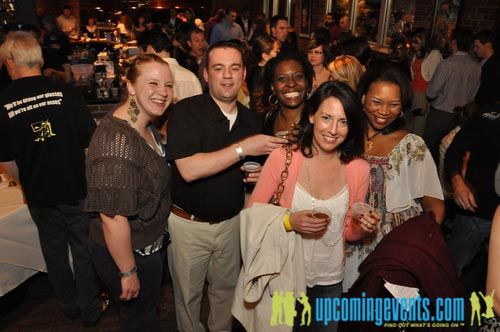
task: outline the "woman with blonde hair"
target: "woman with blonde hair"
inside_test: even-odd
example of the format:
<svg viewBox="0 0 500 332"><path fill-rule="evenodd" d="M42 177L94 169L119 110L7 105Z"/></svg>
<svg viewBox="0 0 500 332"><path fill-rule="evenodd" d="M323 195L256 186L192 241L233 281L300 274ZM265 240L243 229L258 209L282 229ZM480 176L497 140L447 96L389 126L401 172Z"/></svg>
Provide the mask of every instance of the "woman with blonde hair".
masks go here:
<svg viewBox="0 0 500 332"><path fill-rule="evenodd" d="M170 189L171 169L165 160L165 149L161 143L159 133L151 123L163 114L172 101L173 91L173 77L168 64L157 55L145 54L135 58L128 69L124 102L102 119L91 140L86 163L87 191L85 210L93 216L90 226L90 254L98 275L110 291L119 309L121 330L126 332L160 331L160 321L157 311L160 301L164 254L168 242L167 221L171 204Z"/></svg>
<svg viewBox="0 0 500 332"><path fill-rule="evenodd" d="M357 90L357 87L361 77L365 70L362 64L354 57L350 55L342 55L337 57L327 65L330 72L331 76L334 80L346 83L348 85L355 91Z"/></svg>

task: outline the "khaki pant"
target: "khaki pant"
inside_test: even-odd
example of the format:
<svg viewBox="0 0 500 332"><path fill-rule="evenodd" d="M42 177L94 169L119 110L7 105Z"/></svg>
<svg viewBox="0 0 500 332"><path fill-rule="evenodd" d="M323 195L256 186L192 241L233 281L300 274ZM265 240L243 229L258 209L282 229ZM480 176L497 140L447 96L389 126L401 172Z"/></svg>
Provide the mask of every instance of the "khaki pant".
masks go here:
<svg viewBox="0 0 500 332"><path fill-rule="evenodd" d="M216 224L202 223L181 218L171 213L168 222L168 227L172 241L168 247L168 263L173 282L177 323L179 331L186 332L204 332L205 330L199 319L202 296L205 280L209 281L208 293L210 308L208 326L210 331L231 331L232 323L231 307L234 295L234 291L240 270L240 250L239 215L232 218Z"/></svg>

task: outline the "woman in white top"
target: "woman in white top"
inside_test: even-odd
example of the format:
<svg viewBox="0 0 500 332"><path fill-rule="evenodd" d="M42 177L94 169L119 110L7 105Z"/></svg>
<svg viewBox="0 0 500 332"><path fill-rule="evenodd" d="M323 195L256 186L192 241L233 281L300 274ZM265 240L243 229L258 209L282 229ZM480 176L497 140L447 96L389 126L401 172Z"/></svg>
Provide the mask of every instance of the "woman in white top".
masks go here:
<svg viewBox="0 0 500 332"><path fill-rule="evenodd" d="M130 36L132 28L132 24L131 19L128 15L121 15L119 21L117 25L117 27L119 30L121 35L124 35L128 37Z"/></svg>
<svg viewBox="0 0 500 332"><path fill-rule="evenodd" d="M303 244L308 303L314 304L315 298L325 298L340 297L344 266L344 239L359 240L376 229L377 215L364 214L359 220L352 220L350 210L353 203L364 199L369 181L368 164L359 158L363 149L363 129L358 99L347 85L337 82L326 82L318 88L306 104L305 115L307 119L297 138L298 143L290 151L283 148L275 150L269 157L264 166L258 182L248 202L249 207L256 203L268 203L279 186L285 160L290 162L287 170L289 175L279 196L279 205L290 209L291 213L284 219L284 226L287 231L295 231L301 235ZM333 322L326 326L312 318L312 324L306 329L312 331L336 331L337 322ZM321 207L329 210L332 216L328 219L324 216L314 216L313 209ZM299 326L301 316L297 315Z"/></svg>
<svg viewBox="0 0 500 332"><path fill-rule="evenodd" d="M413 54L410 68L412 76L411 86L413 91L413 105L412 110L421 109L415 116L412 131L416 134L421 136L423 133L426 117L425 115L427 110L426 93L427 87L432 78L437 66L442 60L443 58L440 51L436 47L432 47L430 40L429 33L425 28L417 28L412 32L411 43L411 47Z"/></svg>
<svg viewBox="0 0 500 332"><path fill-rule="evenodd" d="M429 151L420 137L409 133L404 129L405 122L403 114L411 110L411 90L408 78L395 65L383 64L369 68L361 80L358 89L358 94L362 99L363 112L367 122L365 133L365 153L363 157L370 165L370 185L365 202L382 213L378 229L371 237L356 243L348 244L346 252L346 268L344 280L344 291L347 291L358 277L358 266L373 250L380 240L393 229L407 220L418 215L423 211L431 211L439 224L444 218L443 196L435 164Z"/></svg>

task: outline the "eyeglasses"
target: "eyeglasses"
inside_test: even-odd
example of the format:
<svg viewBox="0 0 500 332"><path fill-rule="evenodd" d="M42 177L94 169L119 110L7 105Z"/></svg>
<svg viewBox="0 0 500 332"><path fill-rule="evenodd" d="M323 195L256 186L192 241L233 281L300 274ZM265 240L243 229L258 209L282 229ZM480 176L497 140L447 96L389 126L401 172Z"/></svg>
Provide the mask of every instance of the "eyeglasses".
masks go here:
<svg viewBox="0 0 500 332"><path fill-rule="evenodd" d="M322 55L323 53L323 51L311 50L310 50L306 52L308 53L306 54L313 55Z"/></svg>

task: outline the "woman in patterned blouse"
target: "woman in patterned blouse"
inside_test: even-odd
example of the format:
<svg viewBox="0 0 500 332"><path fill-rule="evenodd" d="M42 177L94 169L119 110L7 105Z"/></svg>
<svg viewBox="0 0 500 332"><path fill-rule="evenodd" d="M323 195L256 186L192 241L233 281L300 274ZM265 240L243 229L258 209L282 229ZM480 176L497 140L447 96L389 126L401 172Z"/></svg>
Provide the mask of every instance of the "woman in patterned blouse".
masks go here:
<svg viewBox="0 0 500 332"><path fill-rule="evenodd" d="M424 211L431 211L439 224L443 220L444 214L443 196L434 162L423 140L418 136L407 132L404 128L405 123L404 114L411 111L411 89L409 80L398 68L390 64L383 64L369 68L361 80L357 92L361 98L364 114L366 118L364 159L370 164L370 187L365 201L382 214L378 231L371 237L360 242L348 245L346 249L346 267L344 281L344 291L347 291L358 276L357 270L359 265L385 235L400 224Z"/></svg>

